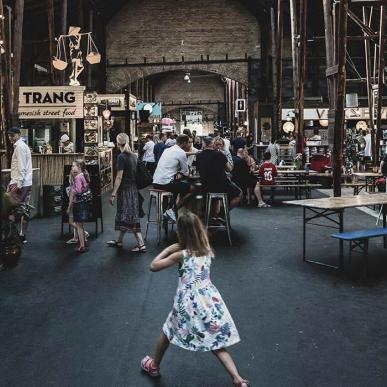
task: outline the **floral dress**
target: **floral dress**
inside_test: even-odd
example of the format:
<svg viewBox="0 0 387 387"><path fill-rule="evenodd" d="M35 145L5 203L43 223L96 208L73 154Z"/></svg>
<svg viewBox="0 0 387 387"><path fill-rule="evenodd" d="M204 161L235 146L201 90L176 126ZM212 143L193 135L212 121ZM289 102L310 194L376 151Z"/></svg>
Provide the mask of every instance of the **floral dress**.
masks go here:
<svg viewBox="0 0 387 387"><path fill-rule="evenodd" d="M206 256L202 257L191 256L184 250L184 261L182 265L179 269L179 281L176 295L174 301L173 308L168 317L163 327L163 331L171 343L188 350L200 352L211 351L230 346L240 341L239 335L233 320L218 290L212 283L210 279L210 273L211 257Z"/></svg>

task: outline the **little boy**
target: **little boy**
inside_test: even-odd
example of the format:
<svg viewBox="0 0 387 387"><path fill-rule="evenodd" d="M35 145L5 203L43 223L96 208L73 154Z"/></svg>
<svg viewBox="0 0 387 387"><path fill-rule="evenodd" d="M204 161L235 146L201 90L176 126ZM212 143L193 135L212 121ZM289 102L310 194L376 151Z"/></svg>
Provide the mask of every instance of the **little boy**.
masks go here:
<svg viewBox="0 0 387 387"><path fill-rule="evenodd" d="M272 163L270 162L271 158L271 153L269 152L265 152L264 155L264 162L261 166L259 170L259 177L261 178L260 183L262 185L275 185L275 177L278 175L276 166Z"/></svg>

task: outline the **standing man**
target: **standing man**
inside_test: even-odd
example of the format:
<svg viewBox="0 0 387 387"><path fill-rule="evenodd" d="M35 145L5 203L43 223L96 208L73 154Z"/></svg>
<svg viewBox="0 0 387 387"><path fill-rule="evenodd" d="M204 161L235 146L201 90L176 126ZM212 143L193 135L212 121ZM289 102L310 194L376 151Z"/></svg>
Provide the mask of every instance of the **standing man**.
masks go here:
<svg viewBox="0 0 387 387"><path fill-rule="evenodd" d="M150 173L153 175L153 174L155 170L155 161L154 148L155 144L152 139L152 135L147 135L146 138L146 142L143 148L144 155L143 156L143 161L145 164Z"/></svg>
<svg viewBox="0 0 387 387"><path fill-rule="evenodd" d="M7 132L8 137L14 148L11 164L11 179L7 190L14 201L20 204L28 204L30 200L32 191L32 165L31 152L28 146L24 142L21 137L21 132L19 128L10 128ZM25 233L27 224L24 218L22 218L21 223L20 235L21 239L24 243L26 242Z"/></svg>

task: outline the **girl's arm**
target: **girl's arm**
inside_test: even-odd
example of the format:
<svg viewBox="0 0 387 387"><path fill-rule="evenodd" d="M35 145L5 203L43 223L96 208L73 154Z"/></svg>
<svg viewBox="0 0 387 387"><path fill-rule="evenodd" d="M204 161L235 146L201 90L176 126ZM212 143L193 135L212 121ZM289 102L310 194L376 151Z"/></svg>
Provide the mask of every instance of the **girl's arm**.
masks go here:
<svg viewBox="0 0 387 387"><path fill-rule="evenodd" d="M175 244L165 249L154 259L150 265L150 271L156 272L164 269L178 263L181 264L183 263L183 254L178 244Z"/></svg>

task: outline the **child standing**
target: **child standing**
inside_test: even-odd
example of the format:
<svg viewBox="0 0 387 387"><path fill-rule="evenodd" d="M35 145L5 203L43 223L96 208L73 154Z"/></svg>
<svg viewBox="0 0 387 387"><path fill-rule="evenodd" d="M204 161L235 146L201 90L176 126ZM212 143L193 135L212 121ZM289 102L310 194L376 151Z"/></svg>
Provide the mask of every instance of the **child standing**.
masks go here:
<svg viewBox="0 0 387 387"><path fill-rule="evenodd" d="M232 378L235 386L244 387L249 386L249 382L241 377L230 355L225 348L240 341L239 335L232 318L219 292L210 279L210 267L213 254L204 226L198 217L192 213L188 212L179 216L177 223L177 231L179 243L168 247L155 258L150 266L150 270L156 272L176 264L179 265L179 279L177 291L172 309L163 327L160 339L157 344L154 359L147 356L141 361L141 368L152 376L159 376L160 364L165 353L170 343L191 351L200 352L213 351Z"/></svg>
<svg viewBox="0 0 387 387"><path fill-rule="evenodd" d="M71 207L69 214L68 212L69 221L68 219L69 226L70 225L73 229L73 237L66 242L66 244L77 244L79 243L79 239L75 223L73 217L73 212ZM74 180L75 176L72 170L70 171L69 180L69 185L66 189L67 196L68 196L70 200L70 197L72 191L72 187L74 183ZM87 241L90 235L85 229L85 239L87 243Z"/></svg>
<svg viewBox="0 0 387 387"><path fill-rule="evenodd" d="M73 219L78 236L80 246L76 251L83 253L88 250L88 243L85 237L84 223L89 220L90 216L91 196L89 184L90 182L90 178L83 160L78 160L73 163L71 172L74 176L73 183L71 187L69 203L67 213L70 214L72 208L73 213Z"/></svg>

